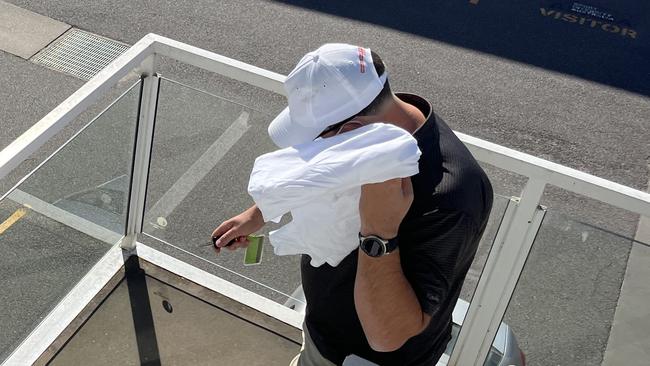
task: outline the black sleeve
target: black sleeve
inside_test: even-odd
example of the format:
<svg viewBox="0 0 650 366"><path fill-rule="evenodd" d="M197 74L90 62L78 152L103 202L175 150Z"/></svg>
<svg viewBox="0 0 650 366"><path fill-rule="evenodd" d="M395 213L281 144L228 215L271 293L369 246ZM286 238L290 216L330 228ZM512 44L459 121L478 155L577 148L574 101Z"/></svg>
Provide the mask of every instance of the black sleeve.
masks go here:
<svg viewBox="0 0 650 366"><path fill-rule="evenodd" d="M472 260L476 249L476 228L472 220L465 213L439 210L404 222L400 228L399 243L402 268L404 273L414 290L424 312L432 316L440 310L440 306L445 303L450 293L452 284L456 283L459 275L464 277L465 273L459 273L459 268L468 267Z"/></svg>

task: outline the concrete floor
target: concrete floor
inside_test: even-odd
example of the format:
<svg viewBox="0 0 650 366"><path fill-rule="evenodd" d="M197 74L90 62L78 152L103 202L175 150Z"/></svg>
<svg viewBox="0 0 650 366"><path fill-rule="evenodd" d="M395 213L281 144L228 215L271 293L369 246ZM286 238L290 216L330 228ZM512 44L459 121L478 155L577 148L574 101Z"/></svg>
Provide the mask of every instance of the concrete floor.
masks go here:
<svg viewBox="0 0 650 366"><path fill-rule="evenodd" d="M147 277L147 288L161 365L260 365L288 365L290 360L300 351L300 345L288 340L175 288L152 277ZM79 365L141 365L142 359L138 351L138 337L131 314L132 301L126 281L123 281L111 294L71 340L63 348L50 364L54 366Z"/></svg>

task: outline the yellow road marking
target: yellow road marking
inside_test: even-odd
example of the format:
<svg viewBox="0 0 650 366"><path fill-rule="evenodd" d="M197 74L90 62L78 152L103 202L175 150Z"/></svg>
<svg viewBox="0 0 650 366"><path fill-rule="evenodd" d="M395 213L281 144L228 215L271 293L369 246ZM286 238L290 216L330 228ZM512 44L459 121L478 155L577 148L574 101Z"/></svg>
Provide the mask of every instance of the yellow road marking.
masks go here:
<svg viewBox="0 0 650 366"><path fill-rule="evenodd" d="M469 0L469 3L475 5L479 3L479 0Z"/></svg>
<svg viewBox="0 0 650 366"><path fill-rule="evenodd" d="M5 231L19 220L24 216L26 215L27 211L27 210L23 208L19 208L21 209L16 210L10 217L1 224L0 225L0 234L4 233Z"/></svg>

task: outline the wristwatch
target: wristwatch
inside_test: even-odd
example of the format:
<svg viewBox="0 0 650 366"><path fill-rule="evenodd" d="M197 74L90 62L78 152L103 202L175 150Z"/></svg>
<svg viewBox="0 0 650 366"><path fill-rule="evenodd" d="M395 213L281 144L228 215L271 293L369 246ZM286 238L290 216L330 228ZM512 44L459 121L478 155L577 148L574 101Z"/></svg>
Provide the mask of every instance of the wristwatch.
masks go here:
<svg viewBox="0 0 650 366"><path fill-rule="evenodd" d="M397 237L387 240L374 235L363 236L360 232L359 234L359 245L360 249L364 251L368 256L373 257L379 257L390 254L392 252L398 247L398 241Z"/></svg>

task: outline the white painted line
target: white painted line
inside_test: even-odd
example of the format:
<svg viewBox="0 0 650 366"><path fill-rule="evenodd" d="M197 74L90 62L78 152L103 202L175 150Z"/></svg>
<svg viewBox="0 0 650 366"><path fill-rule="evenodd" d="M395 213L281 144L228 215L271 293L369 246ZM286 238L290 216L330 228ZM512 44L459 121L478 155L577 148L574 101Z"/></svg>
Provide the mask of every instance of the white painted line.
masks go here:
<svg viewBox="0 0 650 366"><path fill-rule="evenodd" d="M301 330L303 321L303 314L302 314L244 288L227 281L166 254L138 242L136 246L137 256L149 262L175 274L183 277L199 285L228 297L234 300L272 317Z"/></svg>
<svg viewBox="0 0 650 366"><path fill-rule="evenodd" d="M111 244L116 244L123 238L122 234L114 232L110 230L55 206L21 190L16 189L6 197L15 202L23 205L38 213L67 226L101 241Z"/></svg>
<svg viewBox="0 0 650 366"><path fill-rule="evenodd" d="M194 188L216 165L237 142L248 130L251 127L248 125L249 113L244 110L240 115L224 132L171 187L153 206L147 214L147 220L154 223L158 221L158 218L166 219Z"/></svg>
<svg viewBox="0 0 650 366"><path fill-rule="evenodd" d="M117 246L113 246L98 262L45 318L10 356L3 362L1 366L17 366L32 365L48 348L57 338L76 318L84 309L100 292L107 283L111 280L124 264L124 258L123 251Z"/></svg>

